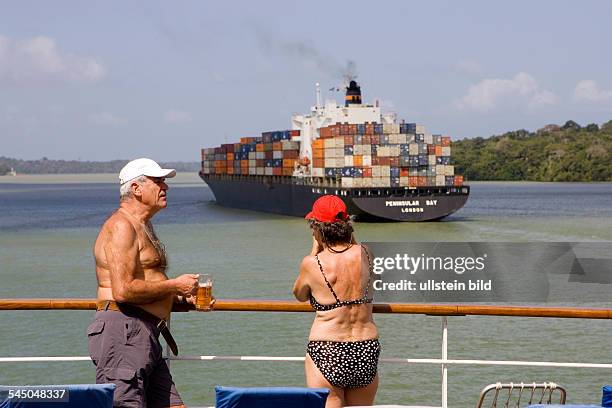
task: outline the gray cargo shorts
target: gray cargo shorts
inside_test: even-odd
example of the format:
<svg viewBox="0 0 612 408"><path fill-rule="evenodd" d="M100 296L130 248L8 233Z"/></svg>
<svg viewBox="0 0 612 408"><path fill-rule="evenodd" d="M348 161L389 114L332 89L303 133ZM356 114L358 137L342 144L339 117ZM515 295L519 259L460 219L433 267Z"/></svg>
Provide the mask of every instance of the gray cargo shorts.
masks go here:
<svg viewBox="0 0 612 408"><path fill-rule="evenodd" d="M174 406L183 404L175 385L166 362L162 356L162 348L158 340L159 332L152 323L142 320L135 314L109 310L96 312L92 322L87 329L89 354L96 368L96 383L116 383L113 406L131 408L149 407L153 408Z"/></svg>

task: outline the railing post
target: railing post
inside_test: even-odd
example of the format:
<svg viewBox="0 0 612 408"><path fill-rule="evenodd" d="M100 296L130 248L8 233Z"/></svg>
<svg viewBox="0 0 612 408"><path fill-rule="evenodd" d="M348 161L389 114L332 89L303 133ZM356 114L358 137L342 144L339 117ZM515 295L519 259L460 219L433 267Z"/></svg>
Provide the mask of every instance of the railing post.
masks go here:
<svg viewBox="0 0 612 408"><path fill-rule="evenodd" d="M441 367L442 369L442 384L441 395L442 399L441 404L442 408L447 408L448 406L447 400L448 392L448 371L446 363L442 363ZM448 359L448 316L442 316L442 360L445 361Z"/></svg>

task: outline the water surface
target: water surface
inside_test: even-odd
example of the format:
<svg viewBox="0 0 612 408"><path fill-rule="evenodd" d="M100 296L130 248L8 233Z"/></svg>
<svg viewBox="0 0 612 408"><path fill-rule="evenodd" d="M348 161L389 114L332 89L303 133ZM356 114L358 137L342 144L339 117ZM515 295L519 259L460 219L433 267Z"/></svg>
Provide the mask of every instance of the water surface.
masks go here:
<svg viewBox="0 0 612 408"><path fill-rule="evenodd" d="M101 224L117 206L118 188L112 175L83 176L0 178L0 298L31 297L94 297L96 285L91 249ZM192 174L170 181L169 207L153 218L158 232L169 252L171 276L189 272L213 273L215 280L215 295L219 298L291 299L291 289L301 258L309 252L311 239L303 219L224 208L214 205L212 192ZM472 183L472 193L465 208L440 223L356 223L357 238L367 241L612 241L612 183ZM608 347L612 321L602 320L471 317L450 317L449 322L449 358L575 362L612 362ZM173 332L183 355L244 355L303 356L313 314L216 312L174 314L172 321ZM94 312L86 311L0 311L0 356L50 356L87 355L85 330ZM610 382L612 370L452 366L449 371L449 405L455 407L475 406L480 389L491 382L554 381L568 387L568 400L594 404L600 402L601 386ZM257 386L302 386L304 382L302 362L172 362L172 373L187 405L214 405L214 385ZM441 318L415 315L376 315L385 358L439 358L441 347ZM406 365L391 363L380 365L381 383L377 404L440 405L440 367L436 365ZM78 383L95 382L93 364L83 363L0 363L0 384ZM588 299L568 299L568 305L588 303Z"/></svg>

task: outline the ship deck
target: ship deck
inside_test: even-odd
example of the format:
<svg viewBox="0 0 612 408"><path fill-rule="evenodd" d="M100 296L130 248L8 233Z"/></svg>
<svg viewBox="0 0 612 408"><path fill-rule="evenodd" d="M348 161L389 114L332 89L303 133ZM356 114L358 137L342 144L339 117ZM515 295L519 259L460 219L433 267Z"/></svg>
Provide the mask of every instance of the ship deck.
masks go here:
<svg viewBox="0 0 612 408"><path fill-rule="evenodd" d="M205 182L207 179L221 181L248 182L266 184L281 184L302 185L317 188L328 188L330 192L335 190L348 192L346 194L361 196L380 196L384 195L401 197L423 195L450 194L469 194L469 185L465 184L458 186L451 185L445 186L418 186L350 187L342 186L341 180L336 178L322 177L271 176L267 175L237 175L215 174L205 174L200 172L199 175Z"/></svg>
<svg viewBox="0 0 612 408"><path fill-rule="evenodd" d="M448 407L448 368L452 366L491 366L546 367L552 369L570 368L593 369L612 369L612 364L604 363L502 360L468 359L452 359L448 358L449 333L448 318L454 316L481 316L551 318L586 319L612 319L612 309L598 308L544 307L514 306L497 306L473 304L424 304L378 303L373 306L374 313L397 314L417 314L440 317L442 346L440 358L421 359L417 358L381 358L381 364L418 364L437 365L441 367L441 400L439 406L443 408ZM218 299L215 305L214 312L232 311L237 312L267 312L308 313L313 311L309 304L292 301L278 300ZM95 310L95 299L0 299L0 310L6 311L15 310ZM172 356L166 348L166 359L170 362L175 360L199 362L215 360L244 361L287 362L303 361L305 357L263 356L230 356L186 355ZM9 363L46 362L46 363L91 361L88 356L65 356L59 357L37 356L21 356L19 357L0 357L0 364ZM521 388L529 389L530 384L521 384ZM382 407L401 407L398 405L385 405ZM58 376L55 381L62 381ZM543 391L542 398L546 397Z"/></svg>

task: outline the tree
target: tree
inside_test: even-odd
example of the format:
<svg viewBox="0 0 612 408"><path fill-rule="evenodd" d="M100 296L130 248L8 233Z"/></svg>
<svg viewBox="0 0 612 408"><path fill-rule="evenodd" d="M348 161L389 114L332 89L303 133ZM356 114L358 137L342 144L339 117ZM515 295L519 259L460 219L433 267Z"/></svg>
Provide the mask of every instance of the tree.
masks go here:
<svg viewBox="0 0 612 408"><path fill-rule="evenodd" d="M580 130L581 128L581 126L579 124L572 120L568 120L562 127L563 130L567 130L569 129L576 130Z"/></svg>
<svg viewBox="0 0 612 408"><path fill-rule="evenodd" d="M599 126L597 124L593 123L586 125L585 130L588 132L597 132L599 130Z"/></svg>

